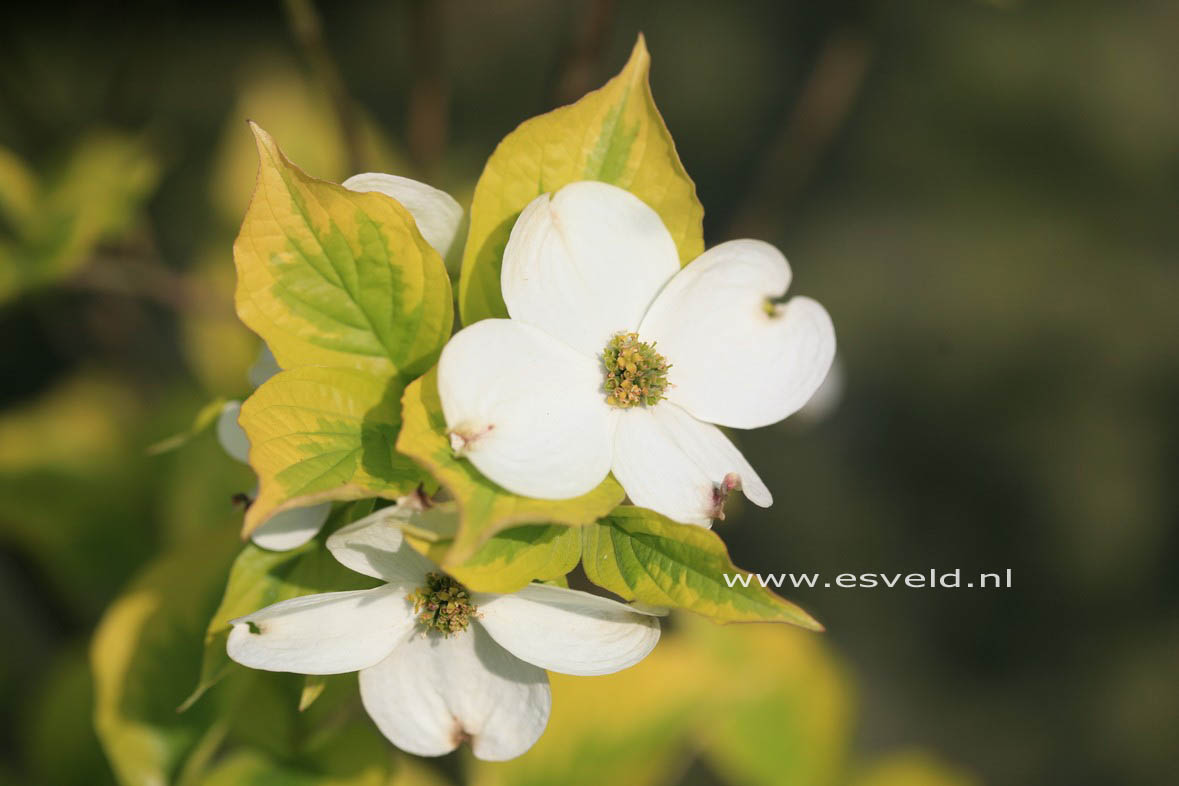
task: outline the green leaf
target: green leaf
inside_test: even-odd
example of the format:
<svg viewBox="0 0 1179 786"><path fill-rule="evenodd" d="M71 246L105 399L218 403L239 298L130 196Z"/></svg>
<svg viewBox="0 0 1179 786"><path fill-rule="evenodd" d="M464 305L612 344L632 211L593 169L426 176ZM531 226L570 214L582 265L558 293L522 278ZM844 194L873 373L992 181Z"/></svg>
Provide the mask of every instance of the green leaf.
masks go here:
<svg viewBox="0 0 1179 786"><path fill-rule="evenodd" d="M106 612L97 629L91 647L91 662L95 680L95 728L119 781L127 786L172 783L186 758L196 750L215 723L217 708L210 703L183 715L175 711L200 669L200 638L217 598L235 544L233 538L207 538L155 561Z"/></svg>
<svg viewBox="0 0 1179 786"><path fill-rule="evenodd" d="M947 763L932 753L917 748L888 754L873 762L851 781L852 786L981 786L981 780L974 775Z"/></svg>
<svg viewBox="0 0 1179 786"><path fill-rule="evenodd" d="M540 524L512 528L501 532L483 543L475 553L463 563L447 568L453 576L472 590L484 592L507 593L517 591L534 580L549 581L562 579L575 568L580 558L580 536L577 529L565 526Z"/></svg>
<svg viewBox="0 0 1179 786"><path fill-rule="evenodd" d="M742 679L729 681L723 694L718 696L701 724L699 749L723 782L759 786L828 786L846 782L843 771L851 743L855 710L851 681L841 663L828 652L825 641L804 631L780 626L715 626L700 619L681 619L684 644L707 663L716 676L740 674Z"/></svg>
<svg viewBox="0 0 1179 786"><path fill-rule="evenodd" d="M218 397L204 405L195 415L192 423L187 429L150 445L146 450L147 455L159 455L179 448L213 424L218 418L226 402L225 397Z"/></svg>
<svg viewBox="0 0 1179 786"><path fill-rule="evenodd" d="M581 556L581 539L577 528L558 525L535 524L515 527L500 532L483 543L472 556L460 564L448 566L447 572L470 589L479 592L508 593L515 592L535 580L549 582L561 580L575 568ZM407 529L406 534L410 544L434 562L443 562L453 542L451 537L427 543Z"/></svg>
<svg viewBox="0 0 1179 786"><path fill-rule="evenodd" d="M427 480L413 462L393 450L400 426L402 383L399 377L381 377L360 369L309 367L286 370L268 380L243 403L239 420L251 443L250 464L259 477L260 493L246 513L244 527L247 534L279 511L325 500L349 500L376 496L395 500Z"/></svg>
<svg viewBox="0 0 1179 786"><path fill-rule="evenodd" d="M624 784L628 786L656 786L680 781L674 774L682 772L693 757L691 735L695 727L708 720L705 696L723 693L716 688L733 682L733 673L711 669L674 635L665 635L655 650L639 664L620 672L588 679L553 673L549 675L555 700L546 732L527 754L506 762L471 761L469 782L483 786L599 786L603 784Z"/></svg>
<svg viewBox="0 0 1179 786"><path fill-rule="evenodd" d="M11 152L0 148L0 304L24 290L57 282L83 266L99 243L122 235L137 221L144 203L159 180L159 165L143 140L108 132L95 132L85 138L71 152L60 172L40 180Z"/></svg>
<svg viewBox="0 0 1179 786"><path fill-rule="evenodd" d="M305 675L298 706L300 712L304 711L310 707L322 694L327 685L326 681L323 675Z"/></svg>
<svg viewBox="0 0 1179 786"><path fill-rule="evenodd" d="M650 510L629 506L621 506L592 526L583 528L583 567L590 581L627 599L655 605L683 608L722 622L772 621L789 623L813 630L822 630L822 626L799 607L762 587L754 576L747 587L736 580L731 588L724 576L748 575L733 565L723 542L714 531L701 527L677 523Z"/></svg>
<svg viewBox="0 0 1179 786"><path fill-rule="evenodd" d="M703 209L651 95L648 77L650 58L641 34L625 67L619 75L575 103L524 122L500 143L487 163L475 190L459 285L459 308L464 325L486 318L508 316L500 290L500 271L504 248L519 212L535 197L579 180L599 180L632 191L659 214L675 241L684 265L704 251L702 227Z"/></svg>
<svg viewBox="0 0 1179 786"><path fill-rule="evenodd" d="M378 193L356 193L306 175L283 156L271 136L252 123L261 161L256 189L233 250L238 276L236 303L240 318L266 341L283 369L306 365L345 366L387 375L397 373L409 380L427 370L435 361L453 326L452 296L444 262L420 235L412 216L398 202Z"/></svg>
<svg viewBox="0 0 1179 786"><path fill-rule="evenodd" d="M387 786L393 763L392 750L360 706L356 675L346 674L322 678L323 698L305 712L295 713L294 699L298 691L291 691L301 680L274 682L273 676L290 677L294 675L262 675L251 684L252 690L243 700L224 751L189 780L196 786L264 786Z"/></svg>
<svg viewBox="0 0 1179 786"><path fill-rule="evenodd" d="M460 517L453 543L442 563L447 569L463 563L474 554L481 544L500 531L523 524L551 523L575 526L591 524L622 501L624 493L620 485L609 475L599 486L582 496L564 500L541 500L512 494L486 478L468 461L454 456L447 435L447 430L438 394L436 368L407 386L403 400L403 425L397 440L397 450L417 460L457 501Z"/></svg>
<svg viewBox="0 0 1179 786"><path fill-rule="evenodd" d="M56 657L43 679L34 684L23 714L10 720L15 739L24 755L28 782L58 786L107 786L114 783L113 774L99 744L91 716L78 710L82 707L90 707L93 700L93 681L85 653L72 647ZM9 713L15 709L10 703Z"/></svg>
<svg viewBox="0 0 1179 786"><path fill-rule="evenodd" d="M374 587L380 582L349 570L338 563L324 545L328 534L357 514L356 506L347 506L336 509L318 537L300 547L284 552L269 551L248 543L234 561L220 604L208 624L204 638L204 654L197 687L179 708L186 712L214 685L222 679L235 667L226 652L226 643L230 629L229 621L275 603L298 596L322 592Z"/></svg>
<svg viewBox="0 0 1179 786"><path fill-rule="evenodd" d="M0 147L0 215L10 226L22 226L35 219L39 192L39 186L35 175L16 154L4 147Z"/></svg>

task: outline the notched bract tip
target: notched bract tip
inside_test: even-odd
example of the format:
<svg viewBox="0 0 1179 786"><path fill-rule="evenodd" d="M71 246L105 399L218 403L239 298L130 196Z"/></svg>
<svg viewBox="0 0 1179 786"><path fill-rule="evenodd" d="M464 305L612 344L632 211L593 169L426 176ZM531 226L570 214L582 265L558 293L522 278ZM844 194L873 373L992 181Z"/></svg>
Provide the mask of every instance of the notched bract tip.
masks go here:
<svg viewBox="0 0 1179 786"><path fill-rule="evenodd" d="M485 436L494 429L494 424L480 428L458 427L448 432L447 436L454 456L462 457L470 453L479 439Z"/></svg>

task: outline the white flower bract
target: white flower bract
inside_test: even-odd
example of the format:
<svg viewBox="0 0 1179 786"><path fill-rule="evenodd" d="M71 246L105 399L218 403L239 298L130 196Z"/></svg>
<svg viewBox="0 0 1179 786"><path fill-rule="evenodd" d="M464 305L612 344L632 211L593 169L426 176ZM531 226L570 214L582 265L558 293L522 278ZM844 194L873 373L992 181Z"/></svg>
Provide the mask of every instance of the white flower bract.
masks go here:
<svg viewBox="0 0 1179 786"><path fill-rule="evenodd" d="M332 674L358 671L362 704L381 732L397 747L416 755L433 756L449 753L465 741L477 757L487 760L506 760L526 752L541 735L549 719L551 697L546 670L576 675L600 675L624 669L642 660L655 647L661 631L657 617L613 600L561 587L532 584L512 594L470 593L475 610L466 629L446 636L419 623L412 596L438 568L406 544L398 523L407 513L396 507L382 510L332 534L326 544L338 561L350 569L387 582L371 590L322 593L283 601L233 621L226 649L233 660L252 668L308 674Z"/></svg>
<svg viewBox="0 0 1179 786"><path fill-rule="evenodd" d="M774 246L755 240L733 240L710 249L681 270L673 239L656 212L632 194L608 183L575 182L532 201L516 221L502 259L501 288L510 318L479 321L456 334L443 350L438 367L439 396L453 446L489 478L513 493L544 499L569 498L590 491L612 471L633 502L682 522L706 526L722 514L725 494L739 486L750 501L766 508L772 495L750 465L717 426L755 428L778 422L801 408L825 379L835 352L832 321L819 303L802 296L783 301L792 275L787 261ZM612 337L633 332L670 364L663 401L622 408L606 403L602 354Z"/></svg>

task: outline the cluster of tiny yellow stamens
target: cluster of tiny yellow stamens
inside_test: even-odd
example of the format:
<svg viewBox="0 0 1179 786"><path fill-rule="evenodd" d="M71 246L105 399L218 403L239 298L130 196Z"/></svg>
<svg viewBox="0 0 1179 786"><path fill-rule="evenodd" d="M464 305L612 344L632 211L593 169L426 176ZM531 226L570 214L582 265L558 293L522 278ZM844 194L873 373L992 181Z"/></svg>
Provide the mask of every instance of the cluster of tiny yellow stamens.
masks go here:
<svg viewBox="0 0 1179 786"><path fill-rule="evenodd" d="M607 396L607 403L615 407L626 408L639 405L653 406L665 397L664 393L668 386L667 372L670 367L662 355L656 352L654 345L640 341L637 333L617 333L607 345L602 355L605 372L604 386Z"/></svg>
<svg viewBox="0 0 1179 786"><path fill-rule="evenodd" d="M449 576L436 572L431 572L426 575L426 583L408 596L414 605L414 612L419 622L428 630L435 630L448 635L466 630L475 611L475 607L466 588Z"/></svg>

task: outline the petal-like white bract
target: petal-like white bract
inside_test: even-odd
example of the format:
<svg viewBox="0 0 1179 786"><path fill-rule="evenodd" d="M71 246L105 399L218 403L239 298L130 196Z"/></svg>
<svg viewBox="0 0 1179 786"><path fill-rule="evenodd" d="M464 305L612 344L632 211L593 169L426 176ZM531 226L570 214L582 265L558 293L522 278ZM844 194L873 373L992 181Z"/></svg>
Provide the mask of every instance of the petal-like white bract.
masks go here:
<svg viewBox="0 0 1179 786"><path fill-rule="evenodd" d="M569 184L552 195L539 196L525 208L516 222L504 252L501 280L502 292L510 317L539 327L587 355L598 357L614 333L634 331L657 293L680 267L673 239L656 212L628 191L606 183L583 181Z"/></svg>
<svg viewBox="0 0 1179 786"><path fill-rule="evenodd" d="M380 662L412 633L416 622L406 588L387 585L375 589L326 593L299 597L277 603L232 621L227 646L228 657L246 666L257 669L305 674L333 674L357 671Z"/></svg>
<svg viewBox="0 0 1179 786"><path fill-rule="evenodd" d="M477 322L457 333L443 349L438 366L438 391L453 447L491 480L517 494L546 499L568 499L590 491L605 478L611 465L613 416L601 390L602 376L599 361L581 354L535 327L514 320L490 319Z"/></svg>
<svg viewBox="0 0 1179 786"><path fill-rule="evenodd" d="M791 272L785 257L773 246L757 240L735 240L711 248L678 273L656 299L638 330L643 340L653 342L671 365L669 399L704 421L737 428L755 428L775 423L801 408L821 384L834 358L835 336L831 320L821 305L806 297L794 297L783 305L767 304L767 300L782 297L790 284Z"/></svg>
<svg viewBox="0 0 1179 786"><path fill-rule="evenodd" d="M478 621L498 643L514 655L541 668L572 675L598 675L616 672L638 663L655 647L660 635L660 624L656 617L636 611L619 602L580 591L538 584L530 584L517 592L504 595L476 593L473 598L478 610Z"/></svg>
<svg viewBox="0 0 1179 786"><path fill-rule="evenodd" d="M772 505L772 496L760 478L738 450L717 427L700 421L670 402L662 402L653 407L636 407L623 412L617 424L613 473L635 505L652 509L678 522L710 526L711 519L721 517L727 493L739 486L750 501L762 507Z"/></svg>
<svg viewBox="0 0 1179 786"><path fill-rule="evenodd" d="M445 260L451 251L463 217L463 208L449 194L426 184L400 176L378 173L365 173L352 176L342 183L344 187L357 192L379 192L396 200L411 213L423 237L438 253Z"/></svg>
<svg viewBox="0 0 1179 786"><path fill-rule="evenodd" d="M551 707L551 696L546 672L515 657L494 642L484 631L473 624L467 631L448 636L417 634L378 664L361 672L359 679L363 705L382 733L396 746L410 753L423 756L444 755L468 740L476 758L493 761L508 760L526 752L541 735L547 723Z"/></svg>
<svg viewBox="0 0 1179 786"><path fill-rule="evenodd" d="M437 569L429 560L417 552L405 541L399 523L407 518L408 513L395 506L379 510L342 528L328 537L326 545L336 560L349 569L394 584L413 589L424 584L426 573Z"/></svg>
<svg viewBox="0 0 1179 786"><path fill-rule="evenodd" d="M331 501L304 507L295 508L283 511L273 516L251 533L251 539L258 547L274 551L284 551L296 548L308 542L319 532L331 511Z"/></svg>
<svg viewBox="0 0 1179 786"><path fill-rule="evenodd" d="M226 453L239 462L247 463L250 444L247 435L238 422L241 406L241 401L229 401L223 407L216 423L216 433L219 442Z"/></svg>
<svg viewBox="0 0 1179 786"><path fill-rule="evenodd" d="M281 371L273 354L267 344L263 343L257 358L248 371L248 378L252 387L256 388Z"/></svg>

